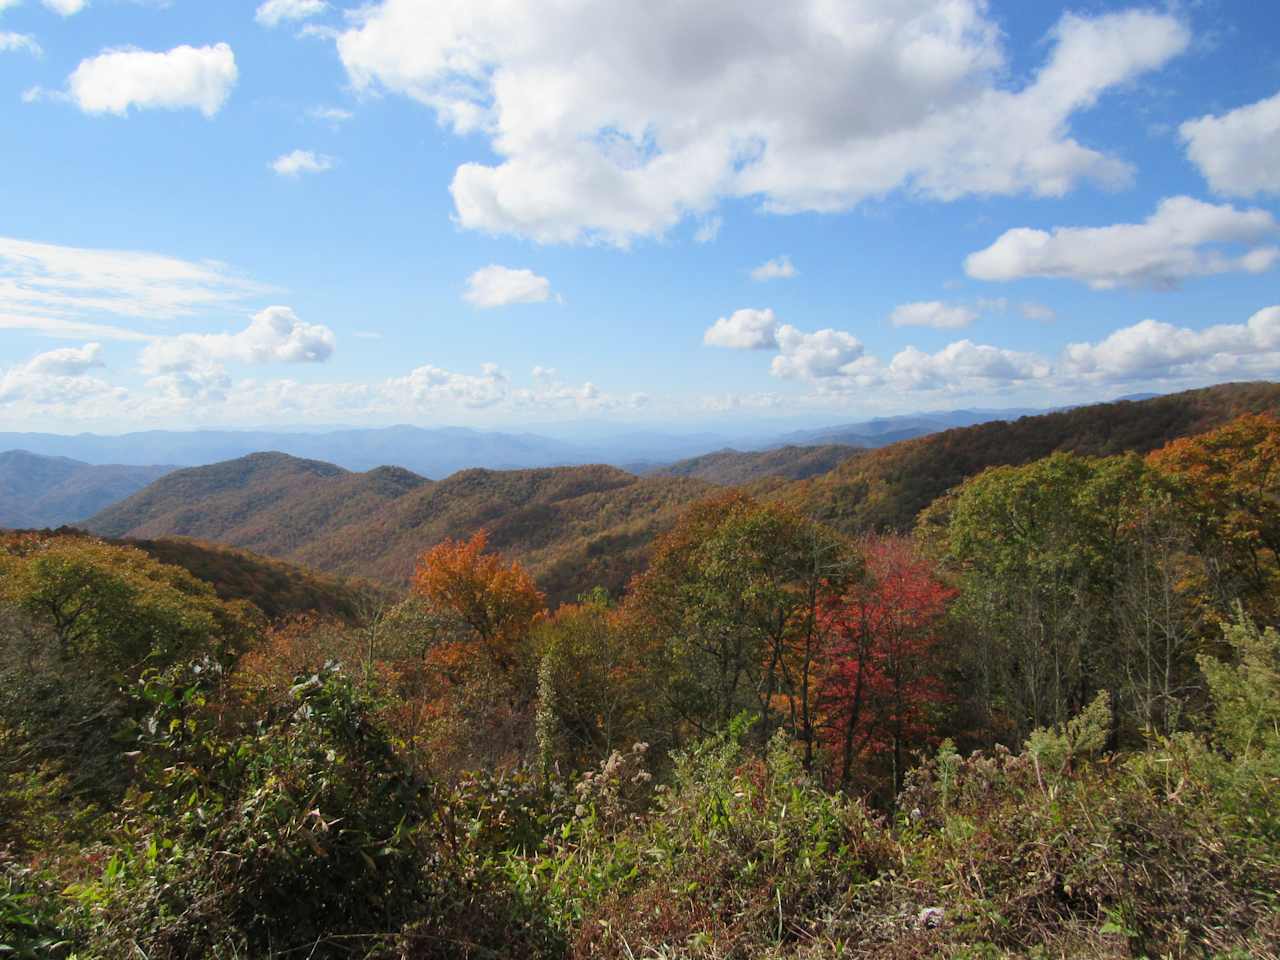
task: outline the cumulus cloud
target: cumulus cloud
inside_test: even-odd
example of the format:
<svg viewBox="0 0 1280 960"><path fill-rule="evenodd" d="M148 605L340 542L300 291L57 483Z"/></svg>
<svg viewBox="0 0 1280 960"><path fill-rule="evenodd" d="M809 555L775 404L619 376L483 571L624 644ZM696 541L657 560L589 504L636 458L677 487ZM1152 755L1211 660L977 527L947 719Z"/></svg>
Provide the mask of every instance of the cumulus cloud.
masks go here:
<svg viewBox="0 0 1280 960"><path fill-rule="evenodd" d="M0 53L20 51L25 52L38 56L42 54L42 49L33 36L14 32L6 32L0 31Z"/></svg>
<svg viewBox="0 0 1280 960"><path fill-rule="evenodd" d="M772 311L743 310L720 320L705 332L704 341L710 345L747 349L776 349L770 372L777 378L807 382L826 395L887 387L901 392L920 391L964 392L1047 378L1052 374L1052 365L1038 356L975 343L968 340L957 341L930 355L910 345L885 362L867 353L862 342L850 332L830 329L807 332L794 326L778 322Z"/></svg>
<svg viewBox="0 0 1280 960"><path fill-rule="evenodd" d="M165 321L235 304L250 296L264 295L269 289L238 276L224 264L214 261L190 261L148 252L79 248L0 237L0 328L33 330L52 336L85 339L145 340L148 334L107 322L123 317L151 322Z"/></svg>
<svg viewBox="0 0 1280 960"><path fill-rule="evenodd" d="M64 17L68 17L76 14L80 12L88 6L88 0L42 0L44 6L48 9Z"/></svg>
<svg viewBox="0 0 1280 960"><path fill-rule="evenodd" d="M726 198L756 198L770 212L841 211L898 189L943 200L974 194L1061 196L1085 177L1112 187L1129 182L1129 166L1074 139L1070 120L1109 91L1161 66L1186 49L1191 35L1177 17L1147 10L1061 18L1050 36L1047 58L1023 86L1009 87L1001 32L983 0L793 0L706 0L693 4L578 3L549 5L528 0L380 0L361 9L337 39L338 52L355 89L391 91L420 101L456 133L485 135L499 160L459 166L450 188L463 227L551 242L603 241L620 245L665 232L686 217L705 218Z"/></svg>
<svg viewBox="0 0 1280 960"><path fill-rule="evenodd" d="M490 265L476 271L468 278L463 298L467 302L479 308L493 308L522 303L546 302L551 296L551 286L549 280L528 269L515 269L497 265Z"/></svg>
<svg viewBox="0 0 1280 960"><path fill-rule="evenodd" d="M131 107L139 109L198 109L207 117L213 117L226 102L239 77L233 50L225 42L203 47L179 46L165 52L152 52L129 48L107 51L94 58L83 60L67 80L70 97L84 112L126 115Z"/></svg>
<svg viewBox="0 0 1280 960"><path fill-rule="evenodd" d="M324 155L318 155L311 151L299 149L278 157L270 164L270 168L279 175L289 177L296 177L305 173L321 173L333 168L333 159Z"/></svg>
<svg viewBox="0 0 1280 960"><path fill-rule="evenodd" d="M123 395L123 391L87 373L94 368L103 366L101 359L101 344L88 342L83 347L58 349L37 355L25 363L0 371L0 405L24 404L57 407L72 405L96 395L108 394Z"/></svg>
<svg viewBox="0 0 1280 960"><path fill-rule="evenodd" d="M156 339L141 352L140 365L144 372L155 373L205 369L223 362L236 362L248 364L324 362L332 355L335 344L334 333L325 326L305 323L288 307L272 306L254 315L248 327L236 334L186 334Z"/></svg>
<svg viewBox="0 0 1280 960"><path fill-rule="evenodd" d="M975 343L966 339L952 343L932 355L910 346L894 355L882 378L899 390L964 390L985 385L1004 384L1048 378L1052 371L1051 365L1038 356Z"/></svg>
<svg viewBox="0 0 1280 960"><path fill-rule="evenodd" d="M734 349L745 349L756 350L777 348L777 336L778 322L772 309L760 309L744 308L736 311L728 317L720 317L704 334L705 345Z"/></svg>
<svg viewBox="0 0 1280 960"><path fill-rule="evenodd" d="M776 279L787 279L794 278L798 273L789 256L784 255L765 262L752 270L750 275L754 281L764 281Z"/></svg>
<svg viewBox="0 0 1280 960"><path fill-rule="evenodd" d="M1220 324L1198 331L1150 319L1116 331L1098 343L1073 343L1064 350L1063 367L1065 373L1092 380L1118 381L1214 378L1253 374L1274 375L1280 368L1280 306L1273 306L1257 311L1244 324Z"/></svg>
<svg viewBox="0 0 1280 960"><path fill-rule="evenodd" d="M778 327L776 337L779 354L772 360L771 373L781 378L814 380L859 374L865 366L858 361L863 360L864 348L862 342L848 332L826 329L807 334L788 324Z"/></svg>
<svg viewBox="0 0 1280 960"><path fill-rule="evenodd" d="M939 301L922 301L899 305L891 312L890 321L895 327L912 326L919 326L937 329L955 329L967 327L977 319L977 313L970 308L961 305L949 304Z"/></svg>
<svg viewBox="0 0 1280 960"><path fill-rule="evenodd" d="M267 0L256 9L255 20L261 25L269 28L274 27L285 21L301 21L322 14L328 9L328 3L323 0Z"/></svg>
<svg viewBox="0 0 1280 960"><path fill-rule="evenodd" d="M1064 278L1079 281L1097 290L1124 287L1176 288L1186 278L1231 272L1260 273L1270 269L1280 255L1278 248L1262 242L1275 235L1280 226L1270 212L1259 209L1240 210L1230 205L1213 205L1183 195L1162 200L1153 214L1143 223L1090 228L1059 227L1050 232L1026 227L1007 230L990 247L972 254L964 261L967 275L981 280L1006 281L1032 277Z"/></svg>
<svg viewBox="0 0 1280 960"><path fill-rule="evenodd" d="M1262 193L1280 193L1280 167L1274 160L1280 153L1280 92L1271 97L1218 116L1209 115L1183 123L1178 131L1187 146L1188 157L1197 167L1215 192L1224 195L1246 197Z"/></svg>

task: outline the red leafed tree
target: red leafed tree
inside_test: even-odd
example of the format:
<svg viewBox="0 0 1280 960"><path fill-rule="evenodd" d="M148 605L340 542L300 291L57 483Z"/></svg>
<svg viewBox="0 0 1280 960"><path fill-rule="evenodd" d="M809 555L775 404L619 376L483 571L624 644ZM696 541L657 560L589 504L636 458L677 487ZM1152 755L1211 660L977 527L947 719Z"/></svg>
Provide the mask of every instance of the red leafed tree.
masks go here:
<svg viewBox="0 0 1280 960"><path fill-rule="evenodd" d="M820 611L820 627L825 640L824 668L820 695L826 742L838 765L841 787L849 787L857 758L891 752L895 793L902 783L904 749L928 736L930 709L945 696L934 665L939 624L954 593L936 578L929 563L916 554L910 542L899 538L873 538L864 543L867 577L841 593L830 596Z"/></svg>

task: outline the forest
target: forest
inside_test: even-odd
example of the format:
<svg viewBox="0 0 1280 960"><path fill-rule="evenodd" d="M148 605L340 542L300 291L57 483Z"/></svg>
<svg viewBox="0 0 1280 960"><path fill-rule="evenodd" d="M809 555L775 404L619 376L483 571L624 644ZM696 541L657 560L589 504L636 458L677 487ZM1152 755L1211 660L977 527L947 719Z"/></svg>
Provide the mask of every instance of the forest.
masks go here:
<svg viewBox="0 0 1280 960"><path fill-rule="evenodd" d="M418 552L407 590L299 577L241 552L202 553L206 580L157 549L68 532L12 533L0 541L0 955L63 958L512 958L584 960L1087 957L1280 958L1280 418L1250 411L1218 422L1147 422L1147 444L1122 437L1137 421L1114 422L1099 442L1024 444L1025 457L994 459L978 435L960 452L956 432L850 458L786 498L773 486L698 489L644 545L644 562L622 587L608 577L561 603L481 523ZM252 562L286 594L273 603L253 584L228 589L238 564ZM918 458L973 466L951 479Z"/></svg>

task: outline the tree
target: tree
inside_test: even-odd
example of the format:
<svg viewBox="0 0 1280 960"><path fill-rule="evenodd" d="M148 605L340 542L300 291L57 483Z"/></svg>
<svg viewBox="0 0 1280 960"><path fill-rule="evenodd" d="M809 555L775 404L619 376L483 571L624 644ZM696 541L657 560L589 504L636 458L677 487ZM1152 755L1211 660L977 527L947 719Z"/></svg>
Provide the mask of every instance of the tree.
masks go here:
<svg viewBox="0 0 1280 960"><path fill-rule="evenodd" d="M940 623L954 594L935 576L931 564L915 552L910 542L897 538L869 538L860 545L867 564L867 578L848 585L842 593L828 595L819 612L819 627L823 638L821 691L818 700L824 714L827 746L838 757L840 785L846 789L851 785L856 757L886 747L892 756L895 794L905 771L904 749L922 740L930 725L929 709L944 697L935 662Z"/></svg>
<svg viewBox="0 0 1280 960"><path fill-rule="evenodd" d="M423 742L437 767L457 769L475 764L496 766L523 759L529 747L537 682L537 663L532 641L532 629L546 616L545 599L522 566L485 552L486 536L482 530L467 541L446 540L421 555L411 586L412 597L422 605L417 617L429 634L420 666L402 662L396 669L417 695L426 698L426 711L413 710L414 742Z"/></svg>
<svg viewBox="0 0 1280 960"><path fill-rule="evenodd" d="M1218 622L1228 619L1234 603L1240 599L1253 616L1272 620L1280 611L1280 434L1280 419L1268 414L1245 415L1217 429L1201 435L1175 441L1149 456L1149 464L1172 481L1173 488L1191 521L1197 553L1202 557L1201 578L1203 601L1215 611Z"/></svg>
<svg viewBox="0 0 1280 960"><path fill-rule="evenodd" d="M1126 553L1124 547L1129 524L1153 479L1147 467L1135 455L1102 459L1056 454L1025 466L992 468L969 480L922 514L920 531L957 578L959 614L972 625L980 646L971 652L976 677L992 723L1010 725L1019 739L1037 727L1064 723L1085 707L1109 677L1122 667L1117 661L1115 597Z"/></svg>
<svg viewBox="0 0 1280 960"><path fill-rule="evenodd" d="M742 494L733 493L696 505L656 547L650 569L635 582L628 603L632 617L650 632L655 681L671 712L698 735L723 729L744 709L759 719L756 727L762 746L780 722L804 744L806 763L812 763L816 729L813 698L814 660L817 653L817 616L822 592L859 575L861 562L849 544L830 531L780 504L759 504Z"/></svg>
<svg viewBox="0 0 1280 960"><path fill-rule="evenodd" d="M487 534L480 530L467 541L447 539L423 554L418 560L411 586L413 592L424 600L431 611L451 621L465 643L472 644L499 670L509 675L515 671L521 656L520 647L526 641L533 626L545 613L545 597L537 588L532 578L518 562L506 563L497 554L486 554Z"/></svg>
<svg viewBox="0 0 1280 960"><path fill-rule="evenodd" d="M582 597L579 603L563 605L535 629L535 642L539 655L537 731L544 769L564 761L574 770L597 764L619 748L653 740L652 701L646 686L635 633L617 609L611 609L603 590Z"/></svg>
<svg viewBox="0 0 1280 960"><path fill-rule="evenodd" d="M0 600L20 609L52 632L58 654L98 673L136 673L146 666L163 666L195 653L216 653L226 663L236 656L261 627L262 617L247 601L221 602L211 587L181 568L160 563L136 548L110 545L86 536L20 535L0 543Z"/></svg>

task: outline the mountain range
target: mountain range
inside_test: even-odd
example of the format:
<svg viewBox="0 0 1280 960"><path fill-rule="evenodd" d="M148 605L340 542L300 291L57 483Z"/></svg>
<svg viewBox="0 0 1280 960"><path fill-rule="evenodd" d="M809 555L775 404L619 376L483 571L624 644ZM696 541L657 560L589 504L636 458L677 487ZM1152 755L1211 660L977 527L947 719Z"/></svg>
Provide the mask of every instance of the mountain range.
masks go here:
<svg viewBox="0 0 1280 960"><path fill-rule="evenodd" d="M807 431L747 437L708 432L686 434L651 430L616 430L568 440L532 433L504 433L453 427L425 428L410 426L283 431L245 430L147 431L119 435L16 433L0 433L0 450L19 449L40 455L70 458L90 464L105 464L201 466L267 450L332 463L353 471L364 471L392 463L436 480L467 468L516 469L601 463L657 466L727 448L743 451L764 450L789 445L839 444L871 447L947 428L998 419L1014 419L1033 410L964 410L903 417L882 418Z"/></svg>
<svg viewBox="0 0 1280 960"><path fill-rule="evenodd" d="M446 537L460 538L486 528L491 546L525 563L554 603L572 599L596 584L617 592L644 566L648 544L693 502L715 492L722 483L741 485L757 497L788 503L850 535L872 531L909 529L918 512L947 490L989 466L1026 463L1058 450L1097 455L1150 451L1175 438L1202 432L1245 412L1280 412L1280 384L1253 383L1227 385L1139 401L1124 401L951 429L869 450L846 447L790 447L751 453L728 452L692 459L640 477L606 464L504 471L471 468L435 482L401 467L380 467L363 472L280 453L257 453L223 463L176 471L86 521L84 528L107 537L158 538L182 536L232 545L336 575L367 578L396 587L406 585L418 554Z"/></svg>
<svg viewBox="0 0 1280 960"><path fill-rule="evenodd" d="M152 482L178 468L171 466L95 465L63 457L42 456L25 450L10 450L0 454L0 528L27 528L54 527L86 518L148 486Z"/></svg>

